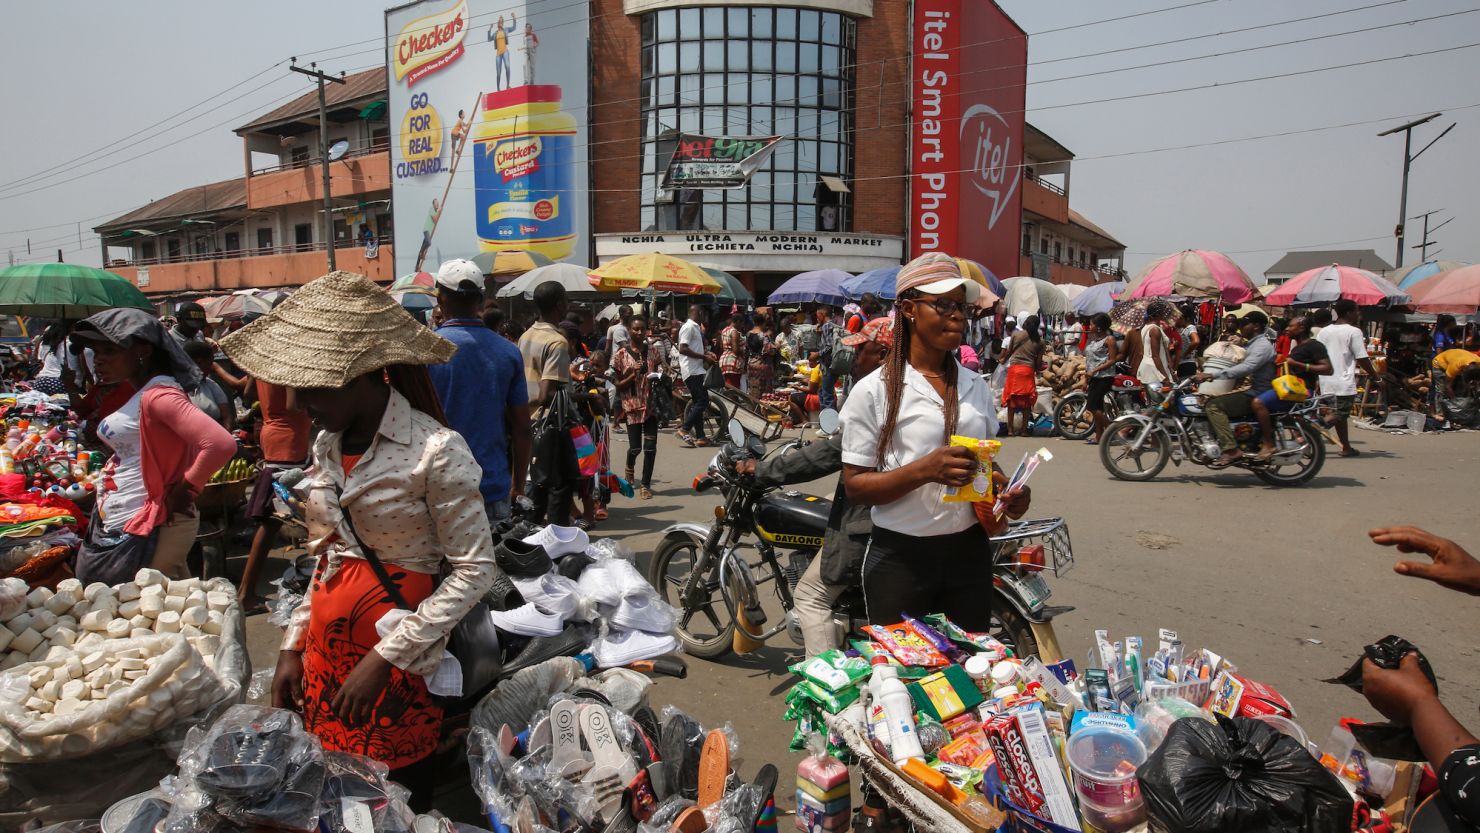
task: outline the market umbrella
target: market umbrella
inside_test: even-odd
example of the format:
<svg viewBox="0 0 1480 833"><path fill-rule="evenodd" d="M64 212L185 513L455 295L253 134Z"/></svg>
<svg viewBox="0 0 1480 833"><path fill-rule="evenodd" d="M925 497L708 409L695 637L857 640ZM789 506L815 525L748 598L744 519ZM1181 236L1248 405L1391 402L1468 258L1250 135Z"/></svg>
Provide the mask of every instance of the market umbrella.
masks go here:
<svg viewBox="0 0 1480 833"><path fill-rule="evenodd" d="M577 298L593 298L599 295L588 278L587 267L563 262L535 268L516 278L499 288L496 294L497 298L522 297L531 298L536 287L547 281L555 281L563 286L569 296Z"/></svg>
<svg viewBox="0 0 1480 833"><path fill-rule="evenodd" d="M1451 260L1428 260L1409 266L1400 268L1391 274L1388 279L1402 289L1406 290L1414 284L1438 274L1467 266L1468 263Z"/></svg>
<svg viewBox="0 0 1480 833"><path fill-rule="evenodd" d="M1012 277L1002 282L1006 292L1002 297L1007 314L1020 318L1026 315L1060 315L1071 311L1069 300L1059 288L1045 280L1029 277Z"/></svg>
<svg viewBox="0 0 1480 833"><path fill-rule="evenodd" d="M716 295L716 302L727 302L744 305L754 304L754 296L735 276L723 270L707 267L701 267L703 271L721 284L721 289Z"/></svg>
<svg viewBox="0 0 1480 833"><path fill-rule="evenodd" d="M201 303L208 320L228 321L259 317L271 311L272 305L256 294L234 294L212 298Z"/></svg>
<svg viewBox="0 0 1480 833"><path fill-rule="evenodd" d="M1003 281L981 264L973 260L957 257L956 260L963 275L970 278L985 287L998 299L1006 297L1007 290Z"/></svg>
<svg viewBox="0 0 1480 833"><path fill-rule="evenodd" d="M1126 299L1149 297L1219 298L1226 304L1239 304L1259 298L1259 293L1246 273L1226 256L1216 251L1189 249L1157 259L1145 267L1130 282L1122 297Z"/></svg>
<svg viewBox="0 0 1480 833"><path fill-rule="evenodd" d="M1168 318L1175 315L1176 309L1171 302L1161 298L1144 298L1118 303L1111 309L1112 329L1123 334L1139 329L1144 326L1152 310L1156 310L1160 318Z"/></svg>
<svg viewBox="0 0 1480 833"><path fill-rule="evenodd" d="M424 271L419 271L401 276L389 287L388 291L395 292L403 290L419 288L435 292L435 278L431 273Z"/></svg>
<svg viewBox="0 0 1480 833"><path fill-rule="evenodd" d="M1071 309L1074 301L1091 287L1079 284L1055 284L1059 289L1071 303Z"/></svg>
<svg viewBox="0 0 1480 833"><path fill-rule="evenodd" d="M485 274L505 279L528 272L542 266L549 266L555 262L549 257L533 252L515 250L511 251L483 252L470 258Z"/></svg>
<svg viewBox="0 0 1480 833"><path fill-rule="evenodd" d="M655 292L667 291L683 294L712 294L720 292L721 284L698 266L686 260L659 253L624 256L589 272L588 286L603 291L614 291L626 289L651 290Z"/></svg>
<svg viewBox="0 0 1480 833"><path fill-rule="evenodd" d="M108 309L126 307L142 309L154 313L155 308L133 283L114 273L100 269L69 263L19 264L0 271L0 314L24 315L50 319L81 319Z"/></svg>
<svg viewBox="0 0 1480 833"><path fill-rule="evenodd" d="M1112 281L1088 287L1075 298L1071 299L1071 310L1078 315L1093 315L1101 313L1109 313L1114 305L1117 298L1127 288L1127 283L1123 281Z"/></svg>
<svg viewBox="0 0 1480 833"><path fill-rule="evenodd" d="M1391 307L1408 303L1410 296L1386 279L1366 270L1334 264L1298 273L1265 298L1265 302L1272 306L1305 306L1329 304L1341 299L1348 299L1362 306L1380 306Z"/></svg>
<svg viewBox="0 0 1480 833"><path fill-rule="evenodd" d="M402 307L423 323L428 323L428 317L431 310L436 306L437 300L434 294L425 288L413 287L414 288L391 291L391 297Z"/></svg>
<svg viewBox="0 0 1480 833"><path fill-rule="evenodd" d="M891 266L868 271L842 281L840 286L846 296L854 301L859 300L867 293L871 293L882 300L894 300L896 296L896 278L902 266Z"/></svg>
<svg viewBox="0 0 1480 833"><path fill-rule="evenodd" d="M1444 272L1416 283L1407 290L1412 299L1411 304L1416 311L1426 313L1446 313L1470 315L1480 311L1480 264Z"/></svg>
<svg viewBox="0 0 1480 833"><path fill-rule="evenodd" d="M291 290L281 289L269 290L258 293L257 297L267 303L269 307L275 307L292 295Z"/></svg>
<svg viewBox="0 0 1480 833"><path fill-rule="evenodd" d="M800 273L786 281L768 296L768 304L773 305L784 303L814 303L840 307L848 303L848 299L840 284L853 276L848 273L835 269L824 269Z"/></svg>

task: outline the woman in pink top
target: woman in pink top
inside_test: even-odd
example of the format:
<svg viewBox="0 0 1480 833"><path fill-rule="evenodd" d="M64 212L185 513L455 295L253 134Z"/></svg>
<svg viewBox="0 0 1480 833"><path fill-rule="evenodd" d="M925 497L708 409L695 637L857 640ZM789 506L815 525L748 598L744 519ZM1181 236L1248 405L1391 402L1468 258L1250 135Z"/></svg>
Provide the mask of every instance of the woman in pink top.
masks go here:
<svg viewBox="0 0 1480 833"><path fill-rule="evenodd" d="M79 322L72 335L94 349L99 384L132 383L138 390L125 404L98 424L98 436L115 454L104 470L88 535L78 555L77 576L85 583L96 581L114 584L129 580L140 567L152 567L175 579L189 577L186 561L200 523L192 502L203 486L236 453L236 442L224 428L192 403L185 389L199 383L199 370L154 316L137 309L112 309Z"/></svg>

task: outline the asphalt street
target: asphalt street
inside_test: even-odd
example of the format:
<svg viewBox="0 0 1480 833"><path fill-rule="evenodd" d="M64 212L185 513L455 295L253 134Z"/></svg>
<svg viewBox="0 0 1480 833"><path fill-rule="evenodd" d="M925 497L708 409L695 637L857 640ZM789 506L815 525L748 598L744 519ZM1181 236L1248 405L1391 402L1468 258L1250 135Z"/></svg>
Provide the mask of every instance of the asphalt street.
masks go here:
<svg viewBox="0 0 1480 833"><path fill-rule="evenodd" d="M1071 528L1076 564L1065 576L1051 580L1055 603L1077 608L1055 622L1063 647L1082 667L1095 628L1155 640L1158 627L1177 630L1188 648L1208 647L1232 659L1247 676L1277 688L1294 704L1299 722L1314 741L1323 741L1340 716L1376 717L1359 694L1321 681L1342 673L1365 646L1387 634L1401 634L1425 651L1439 679L1441 695L1453 712L1475 728L1480 724L1480 600L1391 572L1397 553L1371 544L1364 532L1375 525L1420 525L1480 552L1480 505L1475 496L1480 434L1409 436L1354 430L1360 458L1329 458L1322 474L1301 489L1275 489L1245 473L1171 467L1151 483L1113 481L1101 468L1095 447L1056 439L1006 439L1001 459L1011 465L1035 447L1047 446L1055 457L1034 475L1032 517L1063 516ZM651 693L654 704L674 703L710 727L730 722L740 735L743 776L771 761L786 771L799 759L787 750L793 727L782 720L784 694L793 681L786 668L801 652L784 634L753 654L710 661L689 657L687 680L661 678ZM616 537L635 552L642 568L665 527L678 521L708 522L717 498L693 494L690 484L712 456L713 449L685 449L668 432L662 433L652 501L618 499L592 537ZM255 668L272 667L279 633L259 615L248 626ZM830 497L835 481L830 478L797 488ZM618 467L626 446L619 441L612 456Z"/></svg>

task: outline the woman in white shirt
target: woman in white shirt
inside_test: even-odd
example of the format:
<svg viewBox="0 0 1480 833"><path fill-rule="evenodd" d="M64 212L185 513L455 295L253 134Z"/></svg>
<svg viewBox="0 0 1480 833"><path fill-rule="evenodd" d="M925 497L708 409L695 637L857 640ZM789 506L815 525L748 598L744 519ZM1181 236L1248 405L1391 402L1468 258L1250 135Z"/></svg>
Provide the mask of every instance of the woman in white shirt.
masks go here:
<svg viewBox="0 0 1480 833"><path fill-rule="evenodd" d="M933 252L913 260L899 272L895 346L885 366L856 383L842 411L843 480L850 502L872 506L873 536L863 564L863 583L870 621L880 624L896 623L904 612L917 616L941 611L966 630L988 630L991 611L991 564L987 536L970 503L942 502L947 490L971 482L977 461L969 450L948 444L952 434L984 439L997 436L998 427L991 391L985 380L961 367L953 355L961 343L980 286L962 275L954 258ZM1027 493L1015 500L1009 512L1015 518L1027 509Z"/></svg>

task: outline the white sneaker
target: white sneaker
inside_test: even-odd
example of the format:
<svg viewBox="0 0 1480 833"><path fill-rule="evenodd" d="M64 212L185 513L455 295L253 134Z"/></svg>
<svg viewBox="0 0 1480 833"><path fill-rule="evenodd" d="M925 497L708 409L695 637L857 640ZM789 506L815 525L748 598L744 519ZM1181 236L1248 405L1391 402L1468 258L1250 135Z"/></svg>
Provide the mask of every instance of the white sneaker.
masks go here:
<svg viewBox="0 0 1480 833"><path fill-rule="evenodd" d="M640 660L654 658L675 651L679 645L677 639L669 635L648 634L638 631L614 631L592 643L591 652L599 667L606 668L625 666Z"/></svg>
<svg viewBox="0 0 1480 833"><path fill-rule="evenodd" d="M676 616L674 610L651 593L640 592L625 595L616 609L608 618L612 628L619 630L640 631L652 634L670 634L676 623Z"/></svg>
<svg viewBox="0 0 1480 833"><path fill-rule="evenodd" d="M536 533L523 539L524 543L542 546L550 557L557 560L567 554L585 552L590 541L587 532L577 527L565 527L549 525Z"/></svg>
<svg viewBox="0 0 1480 833"><path fill-rule="evenodd" d="M549 637L559 635L563 629L564 620L561 616L542 611L532 602L509 611L490 611L489 615L494 625L499 629L512 634L533 637Z"/></svg>
<svg viewBox="0 0 1480 833"><path fill-rule="evenodd" d="M645 589L651 592L651 587L631 562L623 558L605 558L592 563L582 573L578 582L579 592L595 604L611 607L618 606L625 595Z"/></svg>
<svg viewBox="0 0 1480 833"><path fill-rule="evenodd" d="M560 574L552 572L535 579L511 579L524 601L535 605L540 609L553 613L564 619L570 619L577 610L580 602L576 582Z"/></svg>

